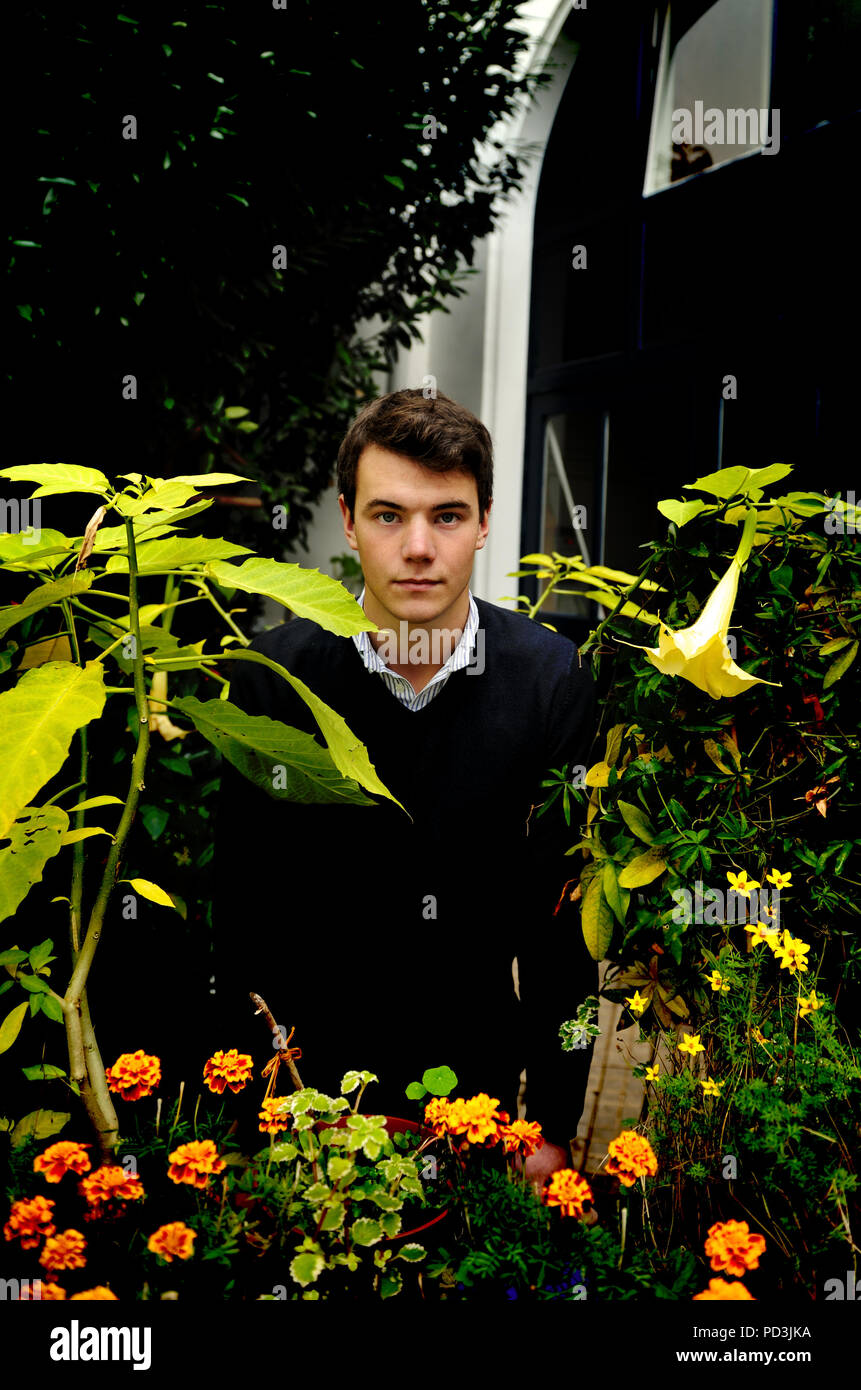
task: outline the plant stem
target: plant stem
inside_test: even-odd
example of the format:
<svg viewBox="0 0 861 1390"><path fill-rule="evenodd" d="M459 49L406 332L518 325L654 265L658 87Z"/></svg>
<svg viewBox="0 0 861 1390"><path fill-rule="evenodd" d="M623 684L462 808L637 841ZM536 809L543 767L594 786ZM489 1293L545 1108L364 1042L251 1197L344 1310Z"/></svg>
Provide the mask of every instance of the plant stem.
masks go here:
<svg viewBox="0 0 861 1390"><path fill-rule="evenodd" d="M144 679L137 586L137 568L133 522L130 517L126 522L129 551L130 632L135 636L134 687L140 724L137 745L133 760L129 791L116 836L109 851L106 865L83 943L75 956L73 970L64 1001L70 1080L77 1082L88 1115L94 1127L103 1157L109 1157L116 1145L118 1134L117 1116L107 1087L104 1066L96 1043L85 995L85 986L103 928L108 903L118 875L126 840L130 832L143 786L149 743L149 716Z"/></svg>

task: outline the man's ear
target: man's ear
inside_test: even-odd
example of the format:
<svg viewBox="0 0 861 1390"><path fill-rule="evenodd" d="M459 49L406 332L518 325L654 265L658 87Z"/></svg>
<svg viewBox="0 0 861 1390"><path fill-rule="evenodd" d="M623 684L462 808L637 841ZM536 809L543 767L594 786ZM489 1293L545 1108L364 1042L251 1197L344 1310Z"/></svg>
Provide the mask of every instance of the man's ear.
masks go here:
<svg viewBox="0 0 861 1390"><path fill-rule="evenodd" d="M479 538L476 543L475 549L478 550L484 547L489 530L489 520L493 499L491 498L489 502L483 518L479 525Z"/></svg>
<svg viewBox="0 0 861 1390"><path fill-rule="evenodd" d="M358 551L358 544L355 534L355 524L354 519L346 505L343 493L338 496L338 503L341 511L345 537L353 550Z"/></svg>

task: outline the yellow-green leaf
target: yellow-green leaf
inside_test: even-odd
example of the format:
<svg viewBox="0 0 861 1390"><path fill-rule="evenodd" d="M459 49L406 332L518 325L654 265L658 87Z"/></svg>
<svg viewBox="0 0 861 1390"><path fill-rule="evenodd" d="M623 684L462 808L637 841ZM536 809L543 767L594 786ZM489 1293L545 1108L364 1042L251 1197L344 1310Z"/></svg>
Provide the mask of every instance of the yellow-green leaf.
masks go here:
<svg viewBox="0 0 861 1390"><path fill-rule="evenodd" d="M826 672L823 681L823 688L827 689L839 680L852 664L857 656L859 645L857 640L852 642L851 646L837 656Z"/></svg>
<svg viewBox="0 0 861 1390"><path fill-rule="evenodd" d="M32 493L32 497L36 497L75 492L97 493L107 496L112 489L108 480L99 470L81 466L55 463L34 465L18 465L0 471L0 476L15 481L32 481L43 484Z"/></svg>
<svg viewBox="0 0 861 1390"><path fill-rule="evenodd" d="M26 1001L13 1008L0 1025L0 1053L7 1051L13 1044L18 1036L30 1003Z"/></svg>
<svg viewBox="0 0 861 1390"><path fill-rule="evenodd" d="M71 815L78 811L93 809L99 807L114 804L122 805L125 804L121 798L111 795L99 795L80 802L69 810Z"/></svg>
<svg viewBox="0 0 861 1390"><path fill-rule="evenodd" d="M601 876L596 876L590 882L583 899L581 919L584 940L591 956L597 962L605 958L613 933L614 918L613 913L604 895Z"/></svg>
<svg viewBox="0 0 861 1390"><path fill-rule="evenodd" d="M338 636L352 636L364 631L379 631L366 616L356 600L341 583L315 569L255 556L238 566L216 561L207 565L206 572L216 583L227 589L240 589L245 592L262 594L287 607L298 616L309 619Z"/></svg>
<svg viewBox="0 0 861 1390"><path fill-rule="evenodd" d="M68 828L69 818L66 812L57 805L41 807L30 806L21 811L7 832L11 842L0 850L0 921L12 917L34 884L41 881L43 869L47 861L59 852L63 832Z"/></svg>
<svg viewBox="0 0 861 1390"><path fill-rule="evenodd" d="M226 560L237 555L250 553L249 548L218 538L213 538L174 535L166 538L146 541L135 547L138 569L142 573L152 570L169 570L192 564L201 565L218 560ZM126 553L119 553L111 556L105 567L105 573L128 573L128 557Z"/></svg>
<svg viewBox="0 0 861 1390"><path fill-rule="evenodd" d="M72 1117L70 1113L45 1110L37 1110L27 1114L16 1124L11 1137L12 1146L16 1148L30 1138L39 1139L52 1138L62 1130Z"/></svg>
<svg viewBox="0 0 861 1390"><path fill-rule="evenodd" d="M634 835L648 845L653 845L656 833L649 818L641 808L634 804L619 800L617 805L625 823Z"/></svg>
<svg viewBox="0 0 861 1390"><path fill-rule="evenodd" d="M609 776L611 769L606 761L601 761L588 770L585 776L585 785L590 787L599 788L607 788Z"/></svg>
<svg viewBox="0 0 861 1390"><path fill-rule="evenodd" d="M83 669L68 662L50 662L27 672L12 689L0 694L0 746L4 751L0 764L0 837L4 837L21 810L30 805L37 792L60 770L67 759L72 738L77 729L101 715L105 703L104 672L100 662L88 661Z"/></svg>
<svg viewBox="0 0 861 1390"><path fill-rule="evenodd" d="M660 876L666 869L666 861L653 850L649 850L636 857L627 864L619 876L620 886L633 889L645 886Z"/></svg>
<svg viewBox="0 0 861 1390"><path fill-rule="evenodd" d="M94 574L87 570L82 570L58 580L52 580L31 591L21 603L4 609L0 613L0 636L4 635L10 628L40 610L67 597L85 592L93 584Z"/></svg>
<svg viewBox="0 0 861 1390"><path fill-rule="evenodd" d="M107 835L113 840L114 836L105 829L97 827L82 827L84 828L75 829L68 831L61 836L61 846L73 844L96 835Z"/></svg>
<svg viewBox="0 0 861 1390"><path fill-rule="evenodd" d="M135 891L145 898L157 904L174 908L174 904L166 892L156 884L143 878L125 879L119 881L129 883Z"/></svg>

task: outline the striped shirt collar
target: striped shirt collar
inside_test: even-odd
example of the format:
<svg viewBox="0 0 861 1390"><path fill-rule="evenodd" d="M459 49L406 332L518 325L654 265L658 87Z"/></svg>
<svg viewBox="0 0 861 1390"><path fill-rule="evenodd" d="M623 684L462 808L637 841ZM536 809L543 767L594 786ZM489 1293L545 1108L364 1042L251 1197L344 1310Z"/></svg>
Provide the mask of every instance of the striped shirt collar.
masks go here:
<svg viewBox="0 0 861 1390"><path fill-rule="evenodd" d="M354 634L352 639L367 670L380 675L389 690L409 710L418 710L428 704L440 691L454 672L467 666L472 662L479 622L479 613L472 594L469 590L469 611L466 624L456 647L443 665L420 692L416 693L409 679L390 669L381 658L372 643L368 631ZM358 601L363 606L366 591L364 587Z"/></svg>

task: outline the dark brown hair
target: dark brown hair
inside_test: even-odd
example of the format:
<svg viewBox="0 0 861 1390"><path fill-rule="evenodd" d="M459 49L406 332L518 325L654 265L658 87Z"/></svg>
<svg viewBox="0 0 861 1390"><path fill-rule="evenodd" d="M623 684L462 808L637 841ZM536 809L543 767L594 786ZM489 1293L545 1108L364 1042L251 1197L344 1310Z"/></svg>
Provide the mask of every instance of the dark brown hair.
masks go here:
<svg viewBox="0 0 861 1390"><path fill-rule="evenodd" d="M441 393L427 399L420 389L403 389L374 400L364 407L349 429L340 446L337 461L337 485L352 518L355 506L358 461L364 448L373 445L407 457L435 472L461 471L472 475L476 480L480 520L484 515L492 499L493 467L492 441L486 427L467 409Z"/></svg>

